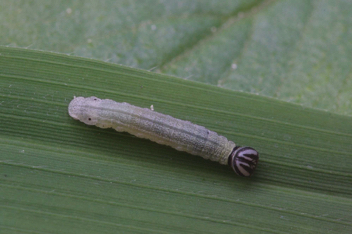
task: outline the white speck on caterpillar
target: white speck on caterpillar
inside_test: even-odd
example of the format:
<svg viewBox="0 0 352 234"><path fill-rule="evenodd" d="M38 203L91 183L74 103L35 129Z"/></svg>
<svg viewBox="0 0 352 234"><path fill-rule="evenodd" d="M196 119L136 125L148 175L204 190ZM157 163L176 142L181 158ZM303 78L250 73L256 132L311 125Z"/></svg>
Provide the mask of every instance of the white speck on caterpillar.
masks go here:
<svg viewBox="0 0 352 234"><path fill-rule="evenodd" d="M66 11L67 14L71 14L72 13L72 9L71 8L67 8Z"/></svg>

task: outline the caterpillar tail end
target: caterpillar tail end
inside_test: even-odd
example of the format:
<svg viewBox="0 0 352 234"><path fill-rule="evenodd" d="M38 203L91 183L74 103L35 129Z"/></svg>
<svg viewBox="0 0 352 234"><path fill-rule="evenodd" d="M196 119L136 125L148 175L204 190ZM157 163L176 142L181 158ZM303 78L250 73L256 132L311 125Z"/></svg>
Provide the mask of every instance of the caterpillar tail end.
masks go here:
<svg viewBox="0 0 352 234"><path fill-rule="evenodd" d="M254 149L250 147L245 147L235 146L228 159L228 164L230 165L237 175L244 177L248 177L252 175L257 165L259 158L259 156L258 152Z"/></svg>
<svg viewBox="0 0 352 234"><path fill-rule="evenodd" d="M70 103L68 109L69 114L73 119L78 120L80 119L81 111L80 107L81 107L84 102L85 98L83 97L74 97L74 98Z"/></svg>

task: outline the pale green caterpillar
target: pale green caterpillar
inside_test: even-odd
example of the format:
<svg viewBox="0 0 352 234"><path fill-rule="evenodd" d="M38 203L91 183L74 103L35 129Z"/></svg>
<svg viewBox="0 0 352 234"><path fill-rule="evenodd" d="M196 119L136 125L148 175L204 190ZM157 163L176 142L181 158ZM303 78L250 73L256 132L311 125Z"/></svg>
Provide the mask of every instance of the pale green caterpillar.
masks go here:
<svg viewBox="0 0 352 234"><path fill-rule="evenodd" d="M250 176L256 167L259 157L257 151L250 147L242 147L236 146L234 142L227 140L224 136L220 136L215 132L209 130L202 126L197 125L190 122L174 118L170 116L159 113L146 108L142 108L131 105L127 103L120 103L107 99L100 99L96 97L76 97L70 102L68 110L71 117L84 123L90 125L95 125L101 128L112 128L121 132L125 131L138 137L148 139L157 143L170 146L180 151L184 151L225 165L229 164L238 175L243 176Z"/></svg>

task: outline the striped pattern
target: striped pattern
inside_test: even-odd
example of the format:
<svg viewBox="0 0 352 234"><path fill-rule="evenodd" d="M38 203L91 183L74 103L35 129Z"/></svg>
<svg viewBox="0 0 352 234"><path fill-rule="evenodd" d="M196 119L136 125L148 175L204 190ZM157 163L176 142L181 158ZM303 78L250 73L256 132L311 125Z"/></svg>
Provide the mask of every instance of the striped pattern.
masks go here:
<svg viewBox="0 0 352 234"><path fill-rule="evenodd" d="M236 146L233 150L228 160L229 160L228 163L236 173L237 175L245 177L252 175L257 165L259 158L258 152L252 148L250 147L242 147Z"/></svg>

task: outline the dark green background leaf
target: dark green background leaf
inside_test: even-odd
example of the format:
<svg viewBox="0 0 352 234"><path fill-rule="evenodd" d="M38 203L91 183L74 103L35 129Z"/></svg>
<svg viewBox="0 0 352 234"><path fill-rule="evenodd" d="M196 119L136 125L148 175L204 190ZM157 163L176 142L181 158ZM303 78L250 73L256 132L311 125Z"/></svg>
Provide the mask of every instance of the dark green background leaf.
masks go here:
<svg viewBox="0 0 352 234"><path fill-rule="evenodd" d="M0 11L0 45L7 45L65 53L117 63L138 68L157 71L234 90L240 90L277 98L283 100L346 115L352 115L352 74L350 65L352 60L352 2L344 0L299 0L295 1L217 0L166 0L74 1L64 1L48 0L24 1L3 1Z"/></svg>

